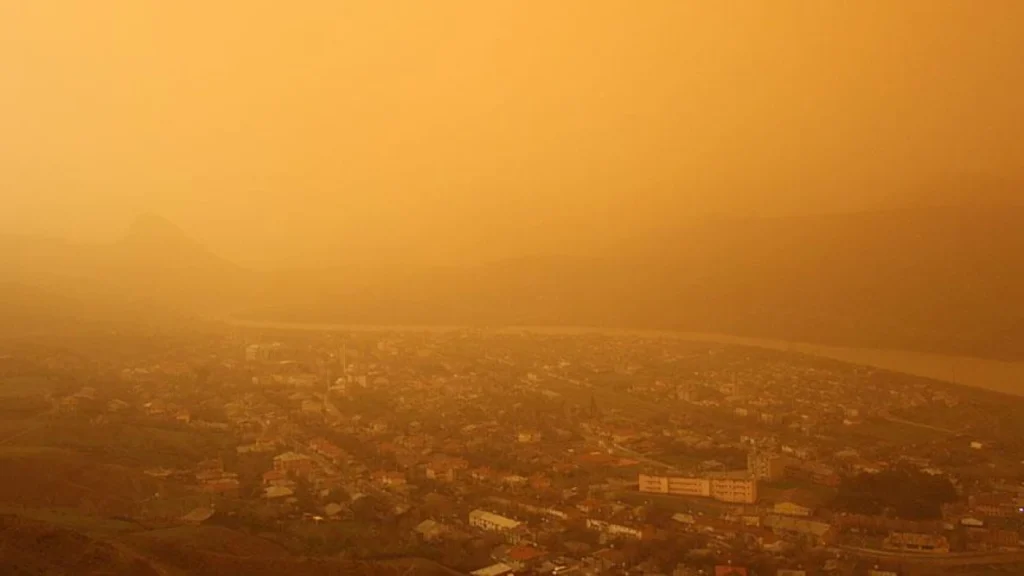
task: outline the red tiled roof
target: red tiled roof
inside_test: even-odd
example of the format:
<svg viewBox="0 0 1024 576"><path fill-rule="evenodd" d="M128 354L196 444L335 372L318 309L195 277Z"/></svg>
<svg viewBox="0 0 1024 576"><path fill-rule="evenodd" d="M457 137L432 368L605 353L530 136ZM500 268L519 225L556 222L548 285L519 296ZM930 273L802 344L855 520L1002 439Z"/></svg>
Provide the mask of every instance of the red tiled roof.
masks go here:
<svg viewBox="0 0 1024 576"><path fill-rule="evenodd" d="M529 561L546 555L546 552L529 546L516 546L508 551L507 556L510 560L521 562Z"/></svg>

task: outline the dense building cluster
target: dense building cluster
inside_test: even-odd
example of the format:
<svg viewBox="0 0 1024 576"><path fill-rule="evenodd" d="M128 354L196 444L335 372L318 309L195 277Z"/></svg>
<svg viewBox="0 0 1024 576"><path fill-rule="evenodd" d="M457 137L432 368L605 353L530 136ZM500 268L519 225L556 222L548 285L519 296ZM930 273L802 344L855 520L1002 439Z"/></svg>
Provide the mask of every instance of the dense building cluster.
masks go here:
<svg viewBox="0 0 1024 576"><path fill-rule="evenodd" d="M805 356L659 337L483 332L479 331L352 333L234 331L74 369L96 375L88 384L47 395L56 421L90 434L142 425L204 443L188 452L139 449L139 472L159 484L158 495L137 506L137 516L171 522L232 522L259 531L290 529L316 550L337 554L416 554L477 575L603 573L696 574L721 566L772 574L862 573L888 563L898 567L905 553L940 557L965 553L992 563L1017 553L1022 527L1024 454L1011 434L1014 399ZM16 373L19 359L8 358L2 369Z"/></svg>

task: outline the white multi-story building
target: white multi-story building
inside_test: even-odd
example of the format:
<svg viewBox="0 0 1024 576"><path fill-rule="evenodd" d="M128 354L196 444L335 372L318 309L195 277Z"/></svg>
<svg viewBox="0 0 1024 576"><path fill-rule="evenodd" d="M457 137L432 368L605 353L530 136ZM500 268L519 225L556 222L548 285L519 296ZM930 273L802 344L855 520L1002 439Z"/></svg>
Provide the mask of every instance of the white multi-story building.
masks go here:
<svg viewBox="0 0 1024 576"><path fill-rule="evenodd" d="M520 526L521 522L496 514L481 509L477 509L469 512L469 525L485 530L499 532L504 532L512 530Z"/></svg>
<svg viewBox="0 0 1024 576"><path fill-rule="evenodd" d="M642 532L640 529L593 519L587 519L586 524L589 529L595 530L606 534L610 536L616 536L637 539L642 539Z"/></svg>
<svg viewBox="0 0 1024 576"><path fill-rule="evenodd" d="M703 497L709 497L720 501L734 503L755 503L758 497L757 490L757 480L751 477L745 476L740 477L728 475L701 477L677 477L655 476L640 474L638 480L638 488L642 492L667 494L680 496Z"/></svg>
<svg viewBox="0 0 1024 576"><path fill-rule="evenodd" d="M769 452L755 450L748 454L747 463L749 474L756 479L768 482L774 482L780 480L785 477L786 458L781 455Z"/></svg>
<svg viewBox="0 0 1024 576"><path fill-rule="evenodd" d="M710 496L715 499L720 501L732 503L752 504L757 502L758 498L757 487L757 480L749 477L732 477L724 476L710 478Z"/></svg>

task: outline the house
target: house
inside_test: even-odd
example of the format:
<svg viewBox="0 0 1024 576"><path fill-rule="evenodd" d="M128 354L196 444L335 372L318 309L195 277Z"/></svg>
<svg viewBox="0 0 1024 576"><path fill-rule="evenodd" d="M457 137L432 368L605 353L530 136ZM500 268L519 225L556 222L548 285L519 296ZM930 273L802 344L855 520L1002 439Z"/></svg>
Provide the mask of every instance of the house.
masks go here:
<svg viewBox="0 0 1024 576"><path fill-rule="evenodd" d="M519 431L516 439L520 443L527 443L531 444L540 442L542 440L542 436L541 432L535 430Z"/></svg>
<svg viewBox="0 0 1024 576"><path fill-rule="evenodd" d="M771 528L775 533L785 537L794 537L809 540L815 543L825 543L833 532L831 525L827 523L792 517L777 515L770 515L765 518L765 525Z"/></svg>
<svg viewBox="0 0 1024 576"><path fill-rule="evenodd" d="M587 519L586 524L587 528L597 531L609 536L630 538L637 540L641 539L643 534L640 529L613 523L592 519Z"/></svg>
<svg viewBox="0 0 1024 576"><path fill-rule="evenodd" d="M818 501L810 492L794 489L786 492L780 496L772 508L772 512L779 515L801 517L808 517L813 515Z"/></svg>
<svg viewBox="0 0 1024 576"><path fill-rule="evenodd" d="M790 500L787 500L778 502L773 506L772 511L775 514L786 516L807 517L811 516L813 513L813 509L799 504Z"/></svg>
<svg viewBox="0 0 1024 576"><path fill-rule="evenodd" d="M515 570L513 567L503 563L499 563L471 572L471 576L503 576L511 573Z"/></svg>
<svg viewBox="0 0 1024 576"><path fill-rule="evenodd" d="M428 519L417 525L413 530L420 538L427 542L431 542L439 540L445 535L448 530L444 525L433 520Z"/></svg>
<svg viewBox="0 0 1024 576"><path fill-rule="evenodd" d="M398 471L377 471L372 474L373 481L378 484L385 487L395 487L404 486L407 482L405 474Z"/></svg>
<svg viewBox="0 0 1024 576"><path fill-rule="evenodd" d="M520 475L514 474L509 474L501 477L501 483L510 486L521 486L527 484L528 478Z"/></svg>
<svg viewBox="0 0 1024 576"><path fill-rule="evenodd" d="M748 576L749 572L746 567L727 565L719 565L715 566L714 575L717 576Z"/></svg>
<svg viewBox="0 0 1024 576"><path fill-rule="evenodd" d="M289 488L281 486L272 486L265 489L264 494L264 498L269 499L277 499L289 497L294 495L294 491Z"/></svg>
<svg viewBox="0 0 1024 576"><path fill-rule="evenodd" d="M621 567L625 566L626 560L625 553L621 550L606 548L593 553L590 557L600 572L608 572Z"/></svg>
<svg viewBox="0 0 1024 576"><path fill-rule="evenodd" d="M347 509L340 504L331 502L324 507L324 511L325 515L329 518L337 518Z"/></svg>
<svg viewBox="0 0 1024 576"><path fill-rule="evenodd" d="M950 550L949 543L945 536L938 535L898 532L893 532L883 541L883 549L890 550L939 553L948 553Z"/></svg>
<svg viewBox="0 0 1024 576"><path fill-rule="evenodd" d="M311 474L313 467L313 462L311 458L302 454L291 452L287 452L274 457L274 469L282 472L305 476Z"/></svg>
<svg viewBox="0 0 1024 576"><path fill-rule="evenodd" d="M498 473L488 467L480 467L470 471L469 475L473 480L480 481L493 481L498 477Z"/></svg>
<svg viewBox="0 0 1024 576"><path fill-rule="evenodd" d="M445 462L431 462L426 465L425 470L425 474L428 479L449 483L454 481L456 476L455 469Z"/></svg>
<svg viewBox="0 0 1024 576"><path fill-rule="evenodd" d="M547 555L546 551L532 546L520 544L518 545L509 545L501 546L492 553L492 558L498 561L509 565L515 568L522 567L524 568L534 566L544 559Z"/></svg>
<svg viewBox="0 0 1024 576"><path fill-rule="evenodd" d="M264 486L293 486L294 482L290 480L287 474L280 470L269 470L262 475L262 482Z"/></svg>
<svg viewBox="0 0 1024 576"><path fill-rule="evenodd" d="M312 400L303 400L300 409L302 413L307 414L321 414L324 409L324 404L322 401Z"/></svg>
<svg viewBox="0 0 1024 576"><path fill-rule="evenodd" d="M458 470L464 470L468 468L469 464L465 459L452 457L442 456L427 464L426 469L426 474L427 478L445 482L453 482L456 478Z"/></svg>
<svg viewBox="0 0 1024 576"><path fill-rule="evenodd" d="M215 478L205 481L202 485L202 491L206 493L215 494L237 494L239 489L240 484L237 477L223 476L225 477Z"/></svg>

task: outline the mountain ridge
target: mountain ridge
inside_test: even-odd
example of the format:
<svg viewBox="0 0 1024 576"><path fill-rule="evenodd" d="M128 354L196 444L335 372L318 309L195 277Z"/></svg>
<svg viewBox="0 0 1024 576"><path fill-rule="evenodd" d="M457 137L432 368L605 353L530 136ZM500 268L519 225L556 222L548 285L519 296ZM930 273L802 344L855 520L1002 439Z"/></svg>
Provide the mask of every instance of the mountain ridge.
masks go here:
<svg viewBox="0 0 1024 576"><path fill-rule="evenodd" d="M121 302L133 302L139 310L287 322L378 324L566 325L710 332L848 346L903 349L1005 359L1024 359L1024 273L1018 271L1024 252L1024 208L976 206L889 210L819 216L711 219L634 241L596 257L546 255L509 259L476 265L377 270L351 267L257 272L226 261L191 240L165 219L144 217L131 228L125 239L112 245L87 246L53 242L0 242L0 279L87 301L102 295L108 302L107 311Z"/></svg>

